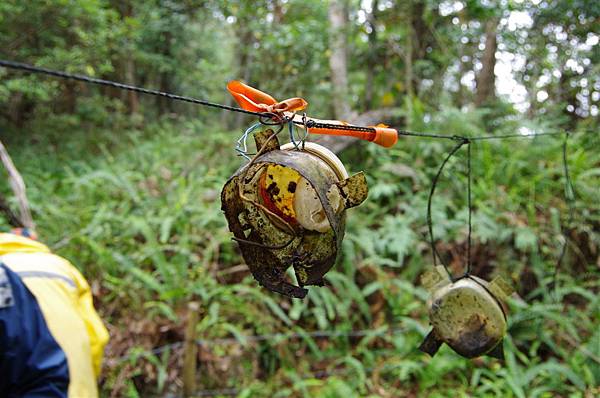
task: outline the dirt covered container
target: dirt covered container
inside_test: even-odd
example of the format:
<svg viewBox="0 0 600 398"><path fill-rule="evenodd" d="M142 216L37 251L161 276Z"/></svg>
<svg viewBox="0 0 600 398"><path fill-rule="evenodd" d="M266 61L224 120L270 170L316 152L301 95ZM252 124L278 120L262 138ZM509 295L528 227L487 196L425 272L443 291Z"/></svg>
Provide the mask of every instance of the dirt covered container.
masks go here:
<svg viewBox="0 0 600 398"><path fill-rule="evenodd" d="M366 178L362 172L349 177L343 165L334 154L322 146L308 142L296 145L290 144L280 147L277 137L270 128L255 134L257 154L251 161L239 169L227 182L222 191L222 208L244 258L256 280L270 290L293 297L302 298L307 294L306 285L324 285L323 277L333 266L340 250L345 228L345 210L363 203L368 193ZM286 276L286 270L292 266L299 286L290 283Z"/></svg>

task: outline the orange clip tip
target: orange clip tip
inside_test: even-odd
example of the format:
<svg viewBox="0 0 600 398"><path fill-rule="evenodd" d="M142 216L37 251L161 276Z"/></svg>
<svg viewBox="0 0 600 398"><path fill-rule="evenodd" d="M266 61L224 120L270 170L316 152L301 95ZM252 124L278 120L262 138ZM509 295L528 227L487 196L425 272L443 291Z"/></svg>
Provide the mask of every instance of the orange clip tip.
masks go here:
<svg viewBox="0 0 600 398"><path fill-rule="evenodd" d="M383 147L388 148L393 146L397 143L398 139L398 134L396 130L392 128L384 127L379 127L375 126L375 138L371 141Z"/></svg>
<svg viewBox="0 0 600 398"><path fill-rule="evenodd" d="M234 80L228 83L227 88L236 101L243 109L255 112L261 112L265 111L266 105L272 105L277 102L274 98L267 94L243 83Z"/></svg>

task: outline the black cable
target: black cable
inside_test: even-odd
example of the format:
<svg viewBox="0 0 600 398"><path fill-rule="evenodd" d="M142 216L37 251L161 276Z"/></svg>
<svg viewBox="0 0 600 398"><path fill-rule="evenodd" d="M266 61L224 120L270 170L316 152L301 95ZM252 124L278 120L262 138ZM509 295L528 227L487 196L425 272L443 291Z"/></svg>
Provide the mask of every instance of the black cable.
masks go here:
<svg viewBox="0 0 600 398"><path fill-rule="evenodd" d="M468 228L467 251L467 268L466 272L464 276L470 275L472 267L472 260L471 256L472 246L472 195L471 182L472 178L471 165L471 144L469 141L467 144L467 186L468 208Z"/></svg>
<svg viewBox="0 0 600 398"><path fill-rule="evenodd" d="M478 140L490 140L499 139L522 138L527 138L541 136L561 135L565 133L561 131L557 131L553 132L547 132L528 134L515 134L495 135L491 135L475 137L469 139L473 141Z"/></svg>
<svg viewBox="0 0 600 398"><path fill-rule="evenodd" d="M345 125L335 124L316 122L310 119L306 121L306 127L311 128L323 128L337 130L351 131L370 132L374 133L376 128L370 127L359 126L351 125ZM294 122L298 124L304 125L304 122Z"/></svg>
<svg viewBox="0 0 600 398"><path fill-rule="evenodd" d="M64 72L17 62L0 59L0 66L7 68L41 74L93 84L111 87L134 92L167 98L171 100L176 100L251 115L258 116L264 124L270 124L266 121L272 119L276 120L271 124L281 124L281 122L276 114L268 112L256 112L250 111L240 108L189 97L169 93L102 79L93 78L88 76ZM551 132L531 134L518 134L494 135L475 137L467 137L455 135L448 135L429 133L415 132L397 129L398 136L405 136L440 139L457 140L486 140L516 138L523 138L547 135L556 135L563 134L563 132ZM375 132L375 128L372 127L323 123L308 119L301 122L293 120L295 124L301 125L311 128L324 128L337 130L371 132ZM578 133L594 133L591 131L579 131Z"/></svg>
<svg viewBox="0 0 600 398"><path fill-rule="evenodd" d="M236 107L215 103L205 100L198 99L145 88L102 79L93 78L85 75L74 74L7 60L0 60L0 66L7 68L41 74L93 84L105 86L156 96L164 97L169 99L197 104L235 112L258 116L263 124L282 124L281 120L268 121L273 118L277 119L275 114L267 112L255 112ZM349 125L341 125L317 122L309 119L301 122L293 121L297 124L303 125L309 128L324 128L337 130L371 132L375 132L374 127L369 127ZM456 139L456 136L447 136L398 130L398 135L446 139Z"/></svg>
<svg viewBox="0 0 600 398"><path fill-rule="evenodd" d="M556 295L557 287L557 282L558 274L564 260L567 250L569 241L570 229L573 223L574 218L575 196L575 190L571 179L567 156L568 151L567 150L569 135L566 131L562 147L562 159L563 163L565 199L568 209L568 217L565 225L561 225L561 232L564 239L560 254L555 267L552 284L554 292Z"/></svg>
<svg viewBox="0 0 600 398"><path fill-rule="evenodd" d="M425 133L415 132L404 130L397 130L399 136L406 136L426 138L442 139L455 140L453 141L459 140L463 140L466 138L461 136L455 135L445 135L429 133Z"/></svg>
<svg viewBox="0 0 600 398"><path fill-rule="evenodd" d="M437 261L436 257L439 257L440 262L452 280L454 280L447 266L443 261L441 257L437 251L435 244L435 240L433 232L433 224L431 215L431 211L432 201L435 191L438 182L442 172L446 164L453 155L464 145L469 143L469 140L463 139L451 150L442 163L432 181L431 189L428 197L427 210L427 222L428 226L431 249L432 249L433 259L434 266L437 266Z"/></svg>
<svg viewBox="0 0 600 398"><path fill-rule="evenodd" d="M102 79L93 78L88 76L68 73L11 61L4 60L0 60L0 66L13 69L36 73L93 84L111 87L155 96L164 97L173 100L181 101L206 106L257 116L262 117L269 114L265 112L264 113L249 111L244 109L216 103L208 101L185 96L177 95L165 92L130 85Z"/></svg>
<svg viewBox="0 0 600 398"><path fill-rule="evenodd" d="M315 122L314 120L303 121L302 122L294 121L296 124L310 128L320 128L338 130L368 132L374 133L377 130L373 127L369 127L352 125L345 125L326 123ZM427 138L445 139L454 140L463 140L465 137L454 135L446 135L416 132L396 129L398 136L407 136Z"/></svg>

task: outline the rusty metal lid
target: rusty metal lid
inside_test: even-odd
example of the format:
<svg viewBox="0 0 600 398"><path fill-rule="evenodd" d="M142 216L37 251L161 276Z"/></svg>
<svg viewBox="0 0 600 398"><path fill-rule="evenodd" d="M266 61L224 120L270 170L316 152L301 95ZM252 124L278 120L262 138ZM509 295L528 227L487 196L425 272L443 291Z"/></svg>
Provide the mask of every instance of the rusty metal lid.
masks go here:
<svg viewBox="0 0 600 398"><path fill-rule="evenodd" d="M348 173L343 164L337 156L331 151L325 147L315 143L311 142L305 142L304 145L303 150L310 154L315 156L322 160L333 170L340 181L348 178L349 177ZM295 145L291 142L281 146L281 150L297 150Z"/></svg>

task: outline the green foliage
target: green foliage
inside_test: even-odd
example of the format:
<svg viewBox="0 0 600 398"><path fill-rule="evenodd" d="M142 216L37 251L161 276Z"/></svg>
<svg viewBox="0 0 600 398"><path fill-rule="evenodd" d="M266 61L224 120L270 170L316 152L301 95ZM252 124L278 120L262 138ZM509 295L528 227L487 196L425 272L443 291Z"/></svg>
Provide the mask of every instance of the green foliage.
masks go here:
<svg viewBox="0 0 600 398"><path fill-rule="evenodd" d="M150 391L167 391L173 387L165 383L173 355L150 355L143 349L134 350L136 332L128 328L139 321L180 325L182 307L191 299L200 300L203 310L198 329L203 339L234 337L239 343L203 347L213 358L200 378L204 388L236 387L242 396L380 396L384 390L402 397L410 392L432 396L541 396L592 391L598 380L598 322L600 314L598 275L591 270L586 279L568 269L582 266L569 250L556 298L548 288L560 245L557 217L564 213L560 138L546 137L509 142L476 143L474 147L474 232L477 274L504 274L521 291L523 299L511 301L509 337L506 342L507 360L504 368L495 360L464 361L446 347L432 360L415 350L428 329L425 306L426 292L413 284L430 262L424 214L428 185L441 156L451 148L449 143L414 141L389 151L361 145L342 155L352 170L366 169L371 187L370 200L350 214L343 254L338 266L327 275L327 288L312 288L305 301L284 299L259 287L247 272L228 274L241 260L227 230L218 199L223 180L240 164L231 149L236 134L224 133L203 134L216 129L180 119L176 125L165 121L143 131L131 130L116 140L111 132L98 132L95 137L74 133L57 159L51 141L30 147L21 142L14 158L29 184L29 194L42 236L59 253L77 263L91 280L101 281L99 304L106 320L119 330L116 335L130 340L129 364L146 363L154 371L150 374L124 362L115 365L110 358L103 388L135 396ZM433 213L436 238L449 245L441 247L442 254L458 273L463 265L466 224L463 166L460 157L449 164L435 196ZM589 166L600 162L584 136L571 138L570 167L579 196L576 231L594 230L599 207L585 192L597 192L598 176ZM246 335L294 332L302 335L313 330L348 331L373 327L372 333L360 338L337 337L327 340L308 336L298 339L275 338L262 342L247 341ZM471 124L473 136L484 133L473 114L460 123L461 112L449 109L431 122L451 129ZM536 289L522 284L522 276L533 271ZM120 384L118 374L129 374L127 385ZM153 346L179 341L160 339ZM41 133L31 139L42 140L49 136ZM444 114L453 122L444 123Z"/></svg>
<svg viewBox="0 0 600 398"><path fill-rule="evenodd" d="M356 397L361 396L502 397L597 396L600 382L600 315L598 258L600 243L600 158L597 134L573 135L569 140L569 164L576 193L574 222L567 226L561 136L473 143L473 272L488 279L499 273L512 282L520 295L510 301L509 336L505 341L506 364L490 359L464 360L444 346L434 359L415 350L428 331L425 290L418 286L419 276L432 264L425 213L431 180L453 142L404 138L390 151L371 145L354 145L340 155L350 171L365 170L370 188L369 200L349 213L342 255L323 288L313 287L304 301L288 299L261 289L246 270L221 213L219 197L222 184L242 162L231 149L247 119L202 108L0 69L0 134L27 183L29 197L42 240L80 267L92 284L97 304L113 335L101 384L103 394L128 397L177 394L181 347L174 346L157 353L151 349L181 341L187 301L200 301L202 310L197 330L202 339L228 339L200 345L199 385L207 389L236 388L239 397ZM593 24L598 18L598 5L592 1L502 2L496 1L347 1L348 81L351 107L358 112L395 107L394 127L465 136L598 130L598 50ZM310 116L329 118L333 114L327 2L313 0L209 1L0 1L0 57L223 102L231 101L223 90L228 79L240 78L282 99L301 95L310 102ZM443 259L456 274L464 270L467 229L464 149L448 163L433 200L434 233ZM525 89L529 108L522 114L503 96L474 109L475 77L481 64L485 22L491 18L498 18L498 54L514 56L513 76ZM555 292L551 288L553 271L563 243L562 227L568 231L567 249ZM364 336L319 338L313 331L348 331L368 329ZM515 12L526 13L532 26L510 27ZM270 339L255 341L248 335L274 335ZM537 101L539 91L546 91L548 99ZM0 192L9 192L4 180L0 180Z"/></svg>

